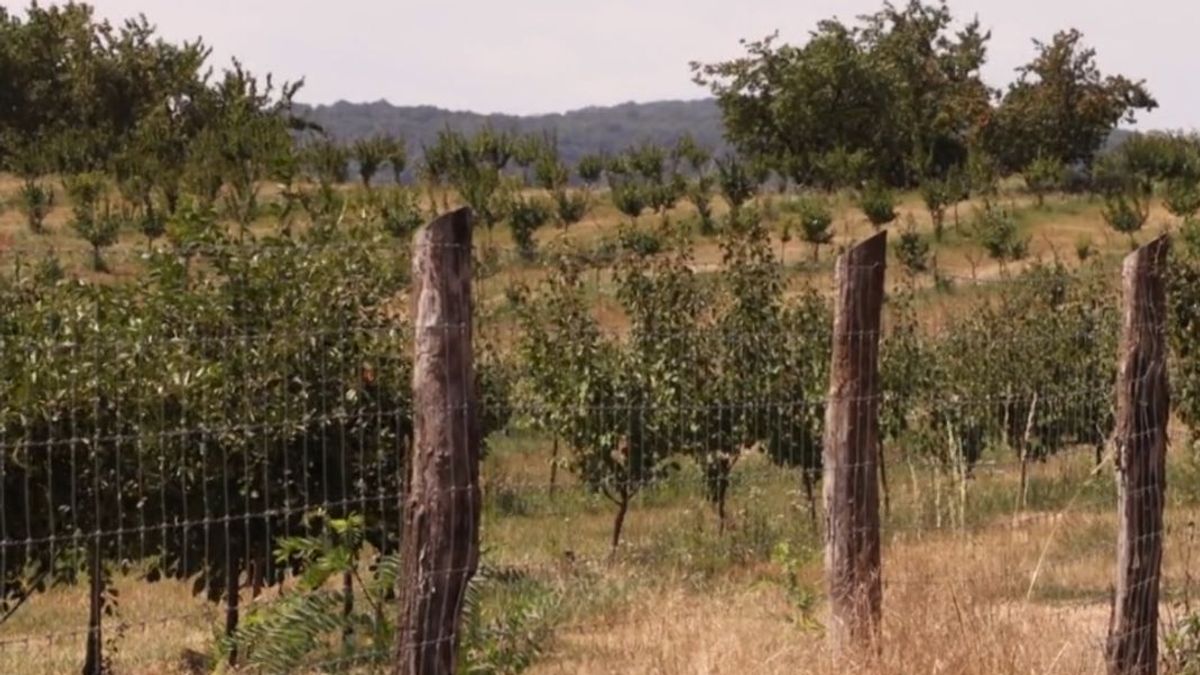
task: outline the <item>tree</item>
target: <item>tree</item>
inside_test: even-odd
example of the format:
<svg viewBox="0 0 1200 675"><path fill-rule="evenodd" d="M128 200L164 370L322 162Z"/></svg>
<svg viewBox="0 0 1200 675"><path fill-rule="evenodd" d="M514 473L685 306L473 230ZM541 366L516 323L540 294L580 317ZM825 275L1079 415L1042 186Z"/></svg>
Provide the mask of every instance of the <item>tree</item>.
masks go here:
<svg viewBox="0 0 1200 675"><path fill-rule="evenodd" d="M649 143L643 143L628 149L609 167L611 184L611 174L615 173L623 176L624 180L638 185L641 197L647 207L658 213L665 223L666 214L683 195L685 188L682 177L678 172L678 157L661 146Z"/></svg>
<svg viewBox="0 0 1200 675"><path fill-rule="evenodd" d="M1028 240L1021 238L1016 220L1008 210L989 204L976 212L973 228L975 237L991 258L999 262L1002 269L1007 261L1014 261L1024 258L1028 250Z"/></svg>
<svg viewBox="0 0 1200 675"><path fill-rule="evenodd" d="M976 20L952 33L953 18L944 3L926 5L915 1L898 8L890 4L850 26L835 19L819 22L804 45L776 44L777 36L745 44L746 56L726 62L691 65L697 82L710 88L720 104L729 139L741 153L766 160L772 169L802 184L832 186L871 177L893 185L912 185L921 173L941 173L965 160L967 145L990 115L989 91L980 78L989 36Z"/></svg>
<svg viewBox="0 0 1200 675"><path fill-rule="evenodd" d="M1185 238L1184 245L1173 250L1169 280L1168 307L1168 327L1172 360L1171 366L1172 400L1179 418L1189 427L1193 449L1200 446L1200 238L1197 234L1198 227L1194 222L1187 225L1191 235Z"/></svg>
<svg viewBox="0 0 1200 675"><path fill-rule="evenodd" d="M1165 181L1164 204L1170 213L1180 219L1185 221L1193 217L1200 209L1200 137L1193 135L1186 136L1170 135L1163 139L1162 158L1157 172L1159 180Z"/></svg>
<svg viewBox="0 0 1200 675"><path fill-rule="evenodd" d="M416 191L402 186L399 186L386 192L381 201L379 215L384 229L395 238L408 241L416 231L427 222L425 215L420 208L419 195Z"/></svg>
<svg viewBox="0 0 1200 675"><path fill-rule="evenodd" d="M323 188L330 189L335 186L346 182L349 176L349 164L351 157L351 150L331 139L323 139L313 143L307 147L305 160L309 172Z"/></svg>
<svg viewBox="0 0 1200 675"><path fill-rule="evenodd" d="M827 204L816 196L808 195L787 204L785 208L795 214L799 222L801 238L812 245L814 263L819 260L819 247L832 241L834 233L830 230L833 220L833 216Z"/></svg>
<svg viewBox="0 0 1200 675"><path fill-rule="evenodd" d="M529 144L525 151L533 153L529 160L534 169L537 185L550 193L554 207L554 215L560 227L565 229L583 219L590 205L589 187L582 192L572 191L569 186L570 169L560 158L557 137L553 135L547 135L535 143Z"/></svg>
<svg viewBox="0 0 1200 675"><path fill-rule="evenodd" d="M436 143L425 151L425 173L429 182L432 200L434 186L446 180L455 190L489 232L504 218L507 198L502 172L514 156L516 141L513 135L485 126L473 135L465 136L449 129L440 132Z"/></svg>
<svg viewBox="0 0 1200 675"><path fill-rule="evenodd" d="M751 162L732 154L716 160L718 186L733 215L738 213L743 205L755 195L763 179L761 167L754 167Z"/></svg>
<svg viewBox="0 0 1200 675"><path fill-rule="evenodd" d="M403 175L407 167L408 156L406 143L404 137L390 137L386 154L386 159L393 173L393 180L396 185L401 185L403 181Z"/></svg>
<svg viewBox="0 0 1200 675"><path fill-rule="evenodd" d="M712 195L714 184L714 178L708 174L701 174L688 184L686 191L686 197L696 210L699 221L699 230L702 235L712 235L716 230L716 224L712 204Z"/></svg>
<svg viewBox="0 0 1200 675"><path fill-rule="evenodd" d="M555 191L552 195L554 206L555 217L560 226L565 229L576 223L580 222L586 215L591 205L590 196L587 192L573 191L565 187Z"/></svg>
<svg viewBox="0 0 1200 675"><path fill-rule="evenodd" d="M716 184L712 171L713 156L710 150L697 144L692 135L688 134L680 138L673 152L676 160L683 163L691 177L690 181L685 178L684 196L697 212L700 234L710 235L715 232L715 220L712 205L713 190Z"/></svg>
<svg viewBox="0 0 1200 675"><path fill-rule="evenodd" d="M109 271L102 255L103 249L115 243L119 232L120 222L105 194L108 188L105 176L98 173L87 173L74 176L66 181L67 192L71 199L73 216L70 226L92 247L92 269L99 272Z"/></svg>
<svg viewBox="0 0 1200 675"><path fill-rule="evenodd" d="M390 161L393 148L393 140L389 137L381 134L355 141L352 146L352 154L358 165L359 176L365 190L371 190L372 180L385 163Z"/></svg>
<svg viewBox="0 0 1200 675"><path fill-rule="evenodd" d="M945 212L948 206L957 202L955 185L950 178L944 178L929 176L921 181L920 190L922 199L930 215L935 239L941 241L944 235L945 223Z"/></svg>
<svg viewBox="0 0 1200 675"><path fill-rule="evenodd" d="M623 214L630 218L631 224L636 226L638 218L648 205L648 199L644 185L635 178L621 171L610 168L608 172L610 195L613 205Z"/></svg>
<svg viewBox="0 0 1200 675"><path fill-rule="evenodd" d="M1148 218L1153 194L1154 176L1157 154L1155 146L1150 142L1134 138L1117 151L1104 155L1097 161L1094 172L1094 182L1104 199L1102 215L1111 228L1120 233L1128 235L1132 246L1135 233L1140 230Z"/></svg>
<svg viewBox="0 0 1200 675"><path fill-rule="evenodd" d="M226 210L238 224L243 239L259 214L258 193L262 183L269 175L276 157L286 151L293 144L286 117L299 84L283 84L277 96L273 80L269 74L262 81L247 70L235 59L231 68L226 70L216 86L212 96L210 122L194 141L203 150L199 154L210 164L202 168L217 188L208 196L215 198L221 186L225 187L223 195ZM345 169L337 175L337 182L345 182Z"/></svg>
<svg viewBox="0 0 1200 675"><path fill-rule="evenodd" d="M52 172L77 173L103 168L148 127L147 121L172 108L181 128L190 125L195 104L201 103L207 88L205 71L209 50L200 40L176 44L160 39L144 16L114 25L106 21L96 21L92 7L82 3L44 6L33 4L21 15L0 14L0 65L6 85L0 119L0 165L10 166L12 151L29 140L46 149Z"/></svg>
<svg viewBox="0 0 1200 675"><path fill-rule="evenodd" d="M1158 106L1142 81L1132 81L1122 75L1102 75L1095 62L1096 52L1083 44L1083 36L1077 29L1057 32L1049 42L1033 41L1037 54L1030 63L1018 69L1019 79L1008 88L995 114L995 121L987 131L989 149L1011 170L1019 170L1040 157L1070 165L1078 163L1089 164L1117 124L1123 121L1133 122L1138 111L1149 111Z"/></svg>
<svg viewBox="0 0 1200 675"><path fill-rule="evenodd" d="M690 247L682 240L668 254L647 260L635 255L625 257L616 268L617 296L630 320L628 361L632 385L646 407L639 412L643 441L665 455L676 452L697 458L708 479L712 469L704 463L707 452L720 445L718 452L736 453L742 446L725 444L726 437L716 438L712 432L714 425L706 423L710 416L719 413L708 388L719 368L711 351L721 348L714 343L711 328L702 321L711 300L695 272ZM718 505L720 517L724 521L724 488L706 481L710 503Z"/></svg>
<svg viewBox="0 0 1200 675"><path fill-rule="evenodd" d="M1067 170L1061 159L1039 155L1026 166L1022 172L1028 189L1036 196L1038 207L1044 205L1045 196L1049 193L1062 189L1065 183Z"/></svg>
<svg viewBox="0 0 1200 675"><path fill-rule="evenodd" d="M45 232L45 220L54 206L55 196L53 187L43 179L51 165L51 159L44 150L33 141L19 144L13 143L9 149L8 164L22 178L17 198L18 207L25 216L27 225L32 234L41 234Z"/></svg>
<svg viewBox="0 0 1200 675"><path fill-rule="evenodd" d="M581 180L588 186L595 186L603 176L606 166L608 163L604 157L597 155L586 155L581 157L576 166L576 171Z"/></svg>
<svg viewBox="0 0 1200 675"><path fill-rule="evenodd" d="M81 561L87 561L94 617L114 600L108 581L118 567L159 579L187 580L195 593L225 604L226 630L237 632L239 588L269 586L305 569L303 560L275 558L281 537L308 535L307 506L328 506L331 516L362 515L364 538L381 554L395 552L399 503L382 497L401 491L400 448L410 431L408 348L385 306L406 284L402 260L376 233L340 234L333 245L285 240L192 251L207 261L200 273L189 274L179 254L149 254L150 271L129 284L54 283L14 288L0 283L4 354L21 345L24 357L0 359L0 429L5 501L28 505L29 515L7 531L32 544L9 552L0 580L0 605L7 607L53 585L78 583ZM76 341L68 350L47 341L44 328L51 320ZM29 441L49 449L27 463L16 461ZM98 663L100 645L93 645L88 661Z"/></svg>
<svg viewBox="0 0 1200 675"><path fill-rule="evenodd" d="M895 197L891 190L878 181L872 181L863 189L859 196L858 205L874 228L878 229L895 220L897 216L895 209Z"/></svg>
<svg viewBox="0 0 1200 675"><path fill-rule="evenodd" d="M1200 181L1184 178L1177 178L1167 181L1164 197L1164 205L1171 214L1184 221L1193 218L1200 209Z"/></svg>
<svg viewBox="0 0 1200 675"><path fill-rule="evenodd" d="M553 206L540 197L527 197L516 193L512 198L507 210L507 217L518 252L523 259L530 260L536 257L537 249L534 233L553 217Z"/></svg>
<svg viewBox="0 0 1200 675"><path fill-rule="evenodd" d="M916 230L915 223L910 217L894 245L895 256L907 273L912 276L928 271L929 263L930 243Z"/></svg>
<svg viewBox="0 0 1200 675"><path fill-rule="evenodd" d="M647 441L647 414L653 409L640 383L631 353L619 342L604 337L585 300L577 266L566 258L560 260L536 297L521 303L521 328L520 347L525 374L543 407L549 411L549 423L570 449L567 465L586 487L607 499L616 507L611 538L612 551L617 550L630 502L642 488L665 475L673 467L666 459L667 447Z"/></svg>
<svg viewBox="0 0 1200 675"><path fill-rule="evenodd" d="M805 287L784 302L780 318L782 353L769 396L776 404L767 406L763 446L770 460L777 466L799 469L802 487L808 503L811 526L817 528L815 485L821 475L825 410L831 357L833 317L831 307L813 287Z"/></svg>
<svg viewBox="0 0 1200 675"><path fill-rule="evenodd" d="M55 199L53 187L36 179L26 178L21 185L18 196L18 203L21 210L25 215L30 231L35 234L41 234L45 232L45 220L53 207Z"/></svg>

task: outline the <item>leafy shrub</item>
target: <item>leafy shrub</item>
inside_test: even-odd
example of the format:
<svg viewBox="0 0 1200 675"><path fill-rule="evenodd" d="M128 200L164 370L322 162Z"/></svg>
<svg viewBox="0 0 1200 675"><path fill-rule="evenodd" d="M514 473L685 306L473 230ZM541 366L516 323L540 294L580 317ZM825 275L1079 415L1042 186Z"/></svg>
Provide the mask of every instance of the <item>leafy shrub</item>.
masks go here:
<svg viewBox="0 0 1200 675"><path fill-rule="evenodd" d="M942 238L944 233L944 222L946 208L956 201L958 191L950 178L928 177L920 183L920 193L924 203L930 215L935 237L939 242Z"/></svg>
<svg viewBox="0 0 1200 675"><path fill-rule="evenodd" d="M25 214L29 230L37 235L45 232L45 220L54 206L55 194L52 187L40 181L29 179L22 182L18 197L19 208Z"/></svg>
<svg viewBox="0 0 1200 675"><path fill-rule="evenodd" d="M613 204L621 213L627 216L635 223L637 219L648 206L648 199L645 191L642 186L630 179L624 178L610 178L611 189L610 193Z"/></svg>
<svg viewBox="0 0 1200 675"><path fill-rule="evenodd" d="M106 177L98 173L84 173L71 177L66 183L67 192L71 199L73 216L71 226L92 248L92 267L97 271L107 270L102 255L102 250L116 242L122 220L106 199L101 203L108 188Z"/></svg>
<svg viewBox="0 0 1200 675"><path fill-rule="evenodd" d="M862 192L859 198L859 207L872 225L877 229L895 220L897 216L895 209L895 197L891 190L881 183L872 181Z"/></svg>
<svg viewBox="0 0 1200 675"><path fill-rule="evenodd" d="M969 467L989 444L1006 443L1023 460L1048 456L1076 443L1101 447L1113 424L1109 392L1115 381L1115 367L1111 355L1116 348L1118 316L1115 294L1106 281L1087 272L1071 273L1063 267L1036 265L996 290L996 294L977 300L963 315L928 335L917 325L911 301L897 300L893 304L898 314L881 348L881 377L888 393L881 411L883 429L890 438L905 438L904 446L949 466L961 461Z"/></svg>
<svg viewBox="0 0 1200 675"><path fill-rule="evenodd" d="M1093 243L1090 237L1086 235L1080 235L1075 242L1075 251L1077 259L1081 262L1085 262L1094 256L1096 251Z"/></svg>
<svg viewBox="0 0 1200 675"><path fill-rule="evenodd" d="M590 200L588 194L581 192L572 192L564 188L554 191L553 196L558 224L565 228L582 220L590 207Z"/></svg>
<svg viewBox="0 0 1200 675"><path fill-rule="evenodd" d="M776 545L772 552L771 559L774 564L779 567L783 576L782 583L784 589L795 613L790 620L804 630L817 630L822 627L817 615L817 608L819 601L819 594L809 585L802 581L801 569L815 558L814 552L807 550L797 552L785 541Z"/></svg>
<svg viewBox="0 0 1200 675"><path fill-rule="evenodd" d="M647 257L656 255L664 250L662 238L658 233L637 228L622 228L619 234L619 240L621 248L642 257Z"/></svg>
<svg viewBox="0 0 1200 675"><path fill-rule="evenodd" d="M813 246L813 261L818 260L820 246L833 240L833 233L830 229L833 221L833 215L827 203L821 198L811 195L807 195L785 203L785 209L796 216L800 229L801 238Z"/></svg>
<svg viewBox="0 0 1200 675"><path fill-rule="evenodd" d="M519 255L526 260L531 260L537 256L537 244L533 234L553 217L552 206L542 199L537 197L526 197L518 195L513 200L509 208L507 217Z"/></svg>
<svg viewBox="0 0 1200 675"><path fill-rule="evenodd" d="M1134 234L1141 230L1149 215L1149 204L1147 200L1122 193L1106 196L1102 211L1103 217L1110 227L1117 232L1128 235L1132 243Z"/></svg>
<svg viewBox="0 0 1200 675"><path fill-rule="evenodd" d="M1164 637L1165 654L1164 659L1167 671L1173 675L1200 675L1200 613L1194 613L1185 617L1174 626Z"/></svg>
<svg viewBox="0 0 1200 675"><path fill-rule="evenodd" d="M1168 302L1168 327L1171 344L1172 368L1172 395L1173 403L1180 418L1191 429L1193 437L1199 436L1200 426L1200 251L1183 249L1175 251L1172 257Z"/></svg>
<svg viewBox="0 0 1200 675"><path fill-rule="evenodd" d="M715 160L718 186L730 209L735 212L754 196L764 179L762 167L756 167L750 162L736 155L729 155Z"/></svg>
<svg viewBox="0 0 1200 675"><path fill-rule="evenodd" d="M1042 205L1047 194L1063 188L1066 180L1066 165L1058 158L1038 155L1023 171L1023 176L1029 191L1036 195L1038 206Z"/></svg>
<svg viewBox="0 0 1200 675"><path fill-rule="evenodd" d="M295 509L272 509L277 504L355 503L366 495L400 494L398 456L390 451L411 425L407 333L385 307L407 283L406 270L378 231L345 230L333 245L284 239L227 248L213 244L146 255L147 271L133 284L97 284L21 280L0 286L0 342L5 353L25 356L0 360L0 452L5 453L4 494L29 506L30 517L9 535L46 543L22 548L0 578L0 605L24 592L26 580L43 576L52 584L72 580L62 555L83 555L84 550L66 543L76 531L160 531L135 545L112 538L98 542L106 568L135 554L151 578L191 579L195 592L215 602L225 597L230 583L253 567L268 587L295 568L269 558L285 531L301 537L309 530ZM364 498L364 537L385 554L395 548L399 504ZM16 455L32 438L53 448L32 462L17 461ZM243 529L221 525L232 514L255 514ZM312 470L298 475L295 466L339 466L338 474ZM84 451L69 440L81 438L105 439ZM254 490L240 488L246 475L261 476ZM71 335L76 347L63 349L54 335ZM138 487L121 491L106 489L111 480ZM200 512L210 515L203 524L188 515ZM88 456L87 464L71 460L80 451ZM203 260L188 271L188 260ZM97 508L74 509L76 502ZM46 333L48 324L63 332Z"/></svg>
<svg viewBox="0 0 1200 675"><path fill-rule="evenodd" d="M931 245L915 228L915 223L910 221L894 244L894 250L897 259L909 274L917 274L928 271Z"/></svg>
<svg viewBox="0 0 1200 675"><path fill-rule="evenodd" d="M1200 183L1191 178L1176 178L1167 181L1164 198L1164 204L1170 213L1184 220L1191 219L1200 209Z"/></svg>
<svg viewBox="0 0 1200 675"><path fill-rule="evenodd" d="M330 582L347 574L359 579L360 553L363 544L362 519L353 515L340 520L318 513L309 515L324 522L318 535L285 539L277 553L280 562L303 560L305 570L294 587L270 602L255 606L235 633L218 641L218 648L224 657L237 650L240 666L267 673L290 673L321 666L339 670L390 662L395 638L394 610L387 599L397 581L402 562L396 555L379 556L370 566L371 574L358 585L362 603L347 604L347 587L331 588ZM484 567L473 577L466 594L460 638L460 661L464 673L496 675L515 675L529 668L546 648L557 616L557 595L547 587L518 572Z"/></svg>
<svg viewBox="0 0 1200 675"><path fill-rule="evenodd" d="M464 671L472 675L516 675L528 669L544 654L552 637L554 627L560 619L561 593L518 571L492 568L484 566L472 581L467 591L460 645L460 660Z"/></svg>
<svg viewBox="0 0 1200 675"><path fill-rule="evenodd" d="M403 188L395 188L386 192L379 207L379 212L381 224L384 230L394 237L401 240L409 240L418 229L425 224L425 217L419 205L419 197L414 191Z"/></svg>
<svg viewBox="0 0 1200 675"><path fill-rule="evenodd" d="M1001 262L1019 260L1026 256L1028 249L1028 239L1020 237L1017 221L1008 210L988 203L984 208L977 211L973 225L975 237L991 258Z"/></svg>

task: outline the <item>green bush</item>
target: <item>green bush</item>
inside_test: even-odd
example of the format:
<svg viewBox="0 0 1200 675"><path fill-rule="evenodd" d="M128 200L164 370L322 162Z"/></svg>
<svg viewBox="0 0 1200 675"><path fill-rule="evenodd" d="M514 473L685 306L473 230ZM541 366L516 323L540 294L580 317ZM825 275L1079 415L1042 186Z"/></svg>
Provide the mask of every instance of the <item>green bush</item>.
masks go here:
<svg viewBox="0 0 1200 675"><path fill-rule="evenodd" d="M643 229L623 228L619 234L619 240L621 248L642 257L654 256L663 251L663 244L662 237L657 233Z"/></svg>
<svg viewBox="0 0 1200 675"><path fill-rule="evenodd" d="M990 257L1002 263L1023 259L1028 251L1028 239L1020 237L1018 224L1015 217L1005 208L990 204L977 211L973 225L974 236Z"/></svg>
<svg viewBox="0 0 1200 675"><path fill-rule="evenodd" d="M40 181L29 179L23 181L18 196L18 203L21 211L25 214L27 223L31 232L35 234L42 234L45 230L45 220L54 206L55 200L55 194L52 187Z"/></svg>
<svg viewBox="0 0 1200 675"><path fill-rule="evenodd" d="M543 199L536 197L526 197L518 195L514 198L509 207L507 217L518 253L525 260L531 260L535 258L537 253L537 245L534 235L536 231L548 222L553 216L553 207Z"/></svg>
<svg viewBox="0 0 1200 675"><path fill-rule="evenodd" d="M1022 172L1028 189L1036 196L1038 205L1042 205L1047 194L1061 189L1065 186L1067 169L1064 163L1057 158L1038 155Z"/></svg>
<svg viewBox="0 0 1200 675"><path fill-rule="evenodd" d="M1180 620L1164 637L1165 654L1164 661L1168 672L1174 675L1200 675L1200 613L1193 613Z"/></svg>
<svg viewBox="0 0 1200 675"><path fill-rule="evenodd" d="M415 191L406 188L398 187L387 191L383 197L379 209L380 220L383 229L396 238L402 240L409 240L418 229L425 224L425 216L419 205L419 197Z"/></svg>
<svg viewBox="0 0 1200 675"><path fill-rule="evenodd" d="M799 224L801 239L812 245L813 253L813 260L817 262L819 255L819 247L832 241L833 235L831 228L833 221L833 215L827 202L823 199L814 195L805 195L797 199L785 203L784 207L789 213L794 214Z"/></svg>
<svg viewBox="0 0 1200 675"><path fill-rule="evenodd" d="M864 189L859 197L859 207L872 225L877 229L895 220L897 216L895 198L891 190L881 183L872 182Z"/></svg>
<svg viewBox="0 0 1200 675"><path fill-rule="evenodd" d="M929 241L916 230L915 223L910 221L893 245L896 257L906 271L913 275L928 271L931 246Z"/></svg>

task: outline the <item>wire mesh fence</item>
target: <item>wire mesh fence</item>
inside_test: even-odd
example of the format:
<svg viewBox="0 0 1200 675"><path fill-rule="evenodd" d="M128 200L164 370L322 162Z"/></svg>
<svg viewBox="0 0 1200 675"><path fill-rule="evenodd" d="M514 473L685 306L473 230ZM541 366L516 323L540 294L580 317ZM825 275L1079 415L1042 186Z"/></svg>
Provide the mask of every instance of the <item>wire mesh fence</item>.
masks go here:
<svg viewBox="0 0 1200 675"><path fill-rule="evenodd" d="M835 273L827 264L779 260L773 235L752 225L698 243L671 229L652 245L633 235L583 245L557 233L531 255L476 231L476 242L437 241L427 250L456 269L412 261L417 243L363 231L108 254L108 275L87 273L88 253L8 252L0 298L0 477L0 672L200 672L233 665L251 672L374 672L416 662L408 672L445 672L452 660L471 672L847 672L1095 672L1106 667L1120 525L1118 499L1154 496L1131 545L1162 542L1162 572L1136 578L1155 587L1168 659L1191 615L1193 527L1200 473L1187 450L1172 454L1145 483L1120 484L1132 448L1166 418L1166 400L1133 393L1135 430L1123 434L1115 390L1121 371L1122 300L1115 266L1032 263L985 280L916 273L874 262L850 270L883 277L877 302L836 319ZM864 650L834 649L831 596L854 597L874 582ZM847 583L831 589L825 576L840 552L852 559ZM1172 419L1168 438L1156 437L1140 457L1166 442L1185 450L1183 425ZM1161 351L1130 362L1137 372L1166 368ZM1124 326L1162 331L1162 317L1151 312Z"/></svg>

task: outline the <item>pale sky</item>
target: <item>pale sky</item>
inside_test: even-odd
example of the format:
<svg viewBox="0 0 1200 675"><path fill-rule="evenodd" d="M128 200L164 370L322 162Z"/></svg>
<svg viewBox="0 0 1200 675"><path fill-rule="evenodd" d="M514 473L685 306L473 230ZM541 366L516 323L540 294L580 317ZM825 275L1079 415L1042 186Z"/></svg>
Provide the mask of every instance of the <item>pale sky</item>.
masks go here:
<svg viewBox="0 0 1200 675"><path fill-rule="evenodd" d="M269 71L284 79L307 78L299 100L315 103L386 100L399 105L429 104L453 109L521 114L553 112L621 102L703 97L707 92L690 82L689 60L718 60L739 55L738 38L758 39L777 29L786 41L802 41L817 20L835 15L845 19L880 8L881 0L326 0L91 0L99 15L113 20L143 13L171 40L202 36L214 50L214 64L223 65L235 54L255 72ZM951 0L951 8L960 21L978 15L993 32L986 78L993 87L1011 82L1014 68L1033 56L1032 37L1048 38L1058 29L1075 26L1096 49L1102 70L1146 79L1161 108L1141 121L1140 128L1200 128L1200 1L1184 0Z"/></svg>

